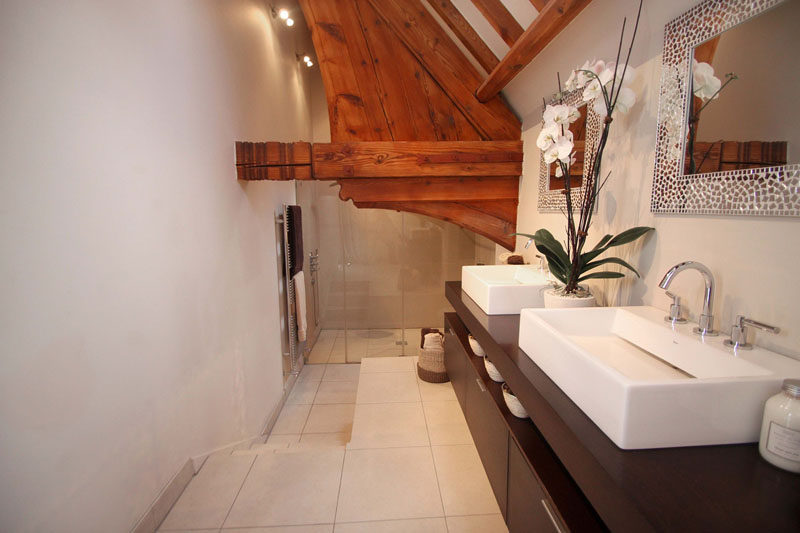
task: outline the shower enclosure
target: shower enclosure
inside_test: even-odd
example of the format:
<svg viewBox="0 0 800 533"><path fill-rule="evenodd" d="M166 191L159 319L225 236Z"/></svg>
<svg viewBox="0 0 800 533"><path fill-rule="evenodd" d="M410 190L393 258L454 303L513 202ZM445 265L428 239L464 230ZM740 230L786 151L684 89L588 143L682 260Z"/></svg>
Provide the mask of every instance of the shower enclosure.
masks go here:
<svg viewBox="0 0 800 533"><path fill-rule="evenodd" d="M336 183L316 181L297 181L297 200L303 209L303 226L306 256L315 260L306 262L309 338L306 349L307 363L355 363L368 356L417 356L420 340L420 329L424 327L443 328L443 313L450 308L444 296L444 281L460 279L461 265L494 262L495 244L487 239L453 224L421 215L378 209L359 209L339 199Z"/></svg>

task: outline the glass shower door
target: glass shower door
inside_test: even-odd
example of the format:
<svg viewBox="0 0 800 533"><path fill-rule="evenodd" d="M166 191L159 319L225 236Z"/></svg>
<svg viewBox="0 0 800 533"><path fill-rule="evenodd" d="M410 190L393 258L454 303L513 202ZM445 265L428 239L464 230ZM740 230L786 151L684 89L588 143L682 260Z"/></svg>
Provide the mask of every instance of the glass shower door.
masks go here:
<svg viewBox="0 0 800 533"><path fill-rule="evenodd" d="M403 335L403 213L377 209L358 209L349 203L342 203L340 211L345 263L345 330L346 362L357 363L364 357L399 356L404 354Z"/></svg>

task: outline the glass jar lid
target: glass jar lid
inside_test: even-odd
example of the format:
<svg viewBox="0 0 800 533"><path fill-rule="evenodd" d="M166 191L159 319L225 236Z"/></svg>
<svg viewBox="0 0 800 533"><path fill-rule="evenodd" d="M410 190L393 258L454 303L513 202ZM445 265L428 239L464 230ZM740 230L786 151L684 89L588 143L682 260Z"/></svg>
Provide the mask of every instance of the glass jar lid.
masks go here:
<svg viewBox="0 0 800 533"><path fill-rule="evenodd" d="M800 397L800 379L785 379L783 382L782 390L791 395L795 397Z"/></svg>

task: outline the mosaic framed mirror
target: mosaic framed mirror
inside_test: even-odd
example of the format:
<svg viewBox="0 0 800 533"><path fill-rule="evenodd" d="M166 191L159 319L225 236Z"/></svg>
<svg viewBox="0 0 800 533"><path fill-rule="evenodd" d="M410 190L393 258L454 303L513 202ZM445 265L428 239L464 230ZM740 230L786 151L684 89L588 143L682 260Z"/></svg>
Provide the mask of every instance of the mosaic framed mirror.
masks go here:
<svg viewBox="0 0 800 533"><path fill-rule="evenodd" d="M800 60L797 53L800 48L800 0L706 0L666 25L658 119L657 141L651 203L653 213L772 216L800 216L800 108L796 100L800 90Z"/></svg>
<svg viewBox="0 0 800 533"><path fill-rule="evenodd" d="M579 200L584 190L583 185L586 171L583 164L584 154L593 152L599 140L602 122L601 118L582 100L582 89L567 93L563 99L563 103L578 107L582 117L570 126L575 144L576 163L571 166L571 173L570 180L573 205L576 210L580 204ZM537 207L540 212L560 212L566 209L566 201L564 191L564 177L559 178L555 176L555 164L547 165L544 160L543 155L540 155L539 193ZM558 99L552 99L551 104L561 103Z"/></svg>

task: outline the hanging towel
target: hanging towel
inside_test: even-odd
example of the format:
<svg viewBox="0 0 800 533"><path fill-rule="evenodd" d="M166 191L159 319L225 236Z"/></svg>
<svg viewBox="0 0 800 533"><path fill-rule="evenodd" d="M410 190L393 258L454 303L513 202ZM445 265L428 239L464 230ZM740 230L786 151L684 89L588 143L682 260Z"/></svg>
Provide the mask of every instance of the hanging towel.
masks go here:
<svg viewBox="0 0 800 533"><path fill-rule="evenodd" d="M289 254L291 262L290 277L294 278L297 273L303 270L303 266L304 254L303 249L302 218L301 207L296 205L288 205L288 234Z"/></svg>
<svg viewBox="0 0 800 533"><path fill-rule="evenodd" d="M307 323L305 289L304 274L301 269L293 278L296 316L298 340L301 342L306 340L307 332Z"/></svg>

